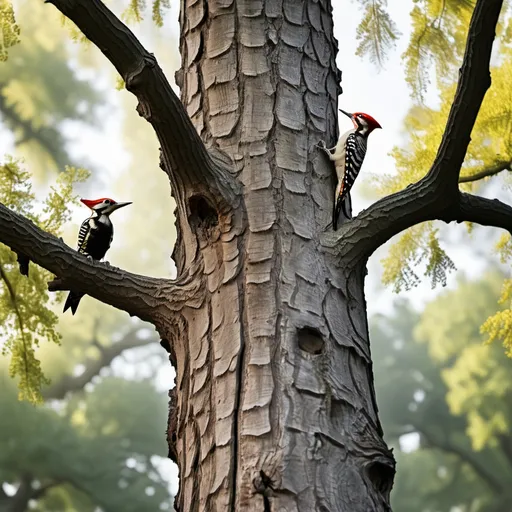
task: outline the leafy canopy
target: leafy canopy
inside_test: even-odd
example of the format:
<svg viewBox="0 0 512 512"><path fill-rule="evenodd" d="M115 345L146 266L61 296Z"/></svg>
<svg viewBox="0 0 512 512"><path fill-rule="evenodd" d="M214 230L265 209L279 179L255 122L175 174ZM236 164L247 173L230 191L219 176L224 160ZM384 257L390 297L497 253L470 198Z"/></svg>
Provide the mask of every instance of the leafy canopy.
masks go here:
<svg viewBox="0 0 512 512"><path fill-rule="evenodd" d="M47 282L51 277L50 273L35 265L30 265L29 279L20 274L16 255L6 246L0 243L0 324L5 327L2 338L2 354L10 356L9 374L13 377L19 379L19 397L35 403L41 402L41 386L48 382L41 369L40 363L36 356L36 350L42 339L58 344L61 338L56 329L58 318L49 307L50 300L47 290ZM61 234L62 227L70 218L70 207L77 199L73 192L73 185L84 180L89 176L87 171L70 167L60 174L44 201L37 203L31 186L29 173L24 170L20 162L8 157L0 167L0 202L12 210L25 216L42 229L57 236Z"/></svg>

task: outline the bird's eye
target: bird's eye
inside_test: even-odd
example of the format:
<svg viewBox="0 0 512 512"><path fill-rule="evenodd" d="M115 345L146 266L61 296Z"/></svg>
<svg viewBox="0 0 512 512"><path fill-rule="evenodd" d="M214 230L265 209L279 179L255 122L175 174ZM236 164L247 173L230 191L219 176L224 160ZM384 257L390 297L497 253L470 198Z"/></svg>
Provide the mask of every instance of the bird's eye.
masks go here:
<svg viewBox="0 0 512 512"><path fill-rule="evenodd" d="M108 198L106 201L105 199L105 204L110 205L111 203L111 202Z"/></svg>

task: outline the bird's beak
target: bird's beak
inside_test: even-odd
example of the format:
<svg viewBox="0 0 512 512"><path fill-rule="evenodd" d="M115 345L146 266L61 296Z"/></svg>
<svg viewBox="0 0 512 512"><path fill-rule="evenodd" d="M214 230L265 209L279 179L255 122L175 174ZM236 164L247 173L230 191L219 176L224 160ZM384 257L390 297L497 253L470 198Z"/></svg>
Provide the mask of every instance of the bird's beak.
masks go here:
<svg viewBox="0 0 512 512"><path fill-rule="evenodd" d="M110 212L112 212L118 209L128 205L132 204L132 202L117 202L109 207Z"/></svg>
<svg viewBox="0 0 512 512"><path fill-rule="evenodd" d="M347 112L341 109L339 109L339 111L346 115L348 117L352 119L353 118L353 114Z"/></svg>

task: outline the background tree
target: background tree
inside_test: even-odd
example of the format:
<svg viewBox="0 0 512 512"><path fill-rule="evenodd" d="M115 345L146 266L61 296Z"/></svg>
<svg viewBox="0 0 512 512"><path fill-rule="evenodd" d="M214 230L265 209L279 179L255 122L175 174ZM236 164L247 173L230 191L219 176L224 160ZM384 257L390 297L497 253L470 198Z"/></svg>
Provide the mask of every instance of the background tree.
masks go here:
<svg viewBox="0 0 512 512"><path fill-rule="evenodd" d="M95 120L95 110L99 107L101 100L99 92L90 82L78 78L70 63L72 52L69 45L65 44L67 37L59 27L58 17L48 17L43 3L32 3L24 1L19 4L17 14L23 33L23 44L13 46L9 51L9 58L2 64L0 76L0 119L3 129L3 136L11 136L16 146L18 155L25 158L34 176L47 178L53 172L78 163L69 153L70 139L62 128L67 123L93 124ZM40 24L41 17L45 17L48 23ZM89 163L82 161L82 165Z"/></svg>
<svg viewBox="0 0 512 512"><path fill-rule="evenodd" d="M425 178L371 206L335 234L322 232L328 220L332 183L330 166L313 150L318 138L335 139L336 70L329 2L227 2L205 9L202 1L182 5L182 72L178 76L188 113L208 147L204 147L154 59L100 2L72 3L59 0L54 3L109 57L139 101L138 111L154 126L162 148L162 166L170 178L178 212L178 240L174 254L179 276L175 282L139 276L87 261L9 210L0 207L0 239L60 276L51 289L72 287L154 323L177 365L177 392L169 431L182 476L178 507L189 510L192 506L261 508L261 498L254 493L257 470L278 477L272 506L287 508L322 506L329 510L386 510L393 473L393 461L382 440L373 393L363 290L364 267L371 253L394 234L421 221L435 219L477 222L510 228L510 209L501 203L459 193L457 182L472 127L488 84L488 64L501 1L480 0L475 7L458 88L437 157ZM304 107L291 115L291 105Z"/></svg>
<svg viewBox="0 0 512 512"><path fill-rule="evenodd" d="M504 275L494 272L475 282L461 280L456 290L445 292L426 306L419 315L405 301L397 302L392 317L378 316L371 323L376 380L379 384L377 392L386 439L395 447L399 474L393 493L393 508L396 512L413 510L417 512L431 510L448 511L453 509L503 511L510 502L509 480L512 470L509 429L510 373L512 363L498 344L483 345L479 329L482 322L493 313ZM411 448L411 433L419 437L419 446Z"/></svg>

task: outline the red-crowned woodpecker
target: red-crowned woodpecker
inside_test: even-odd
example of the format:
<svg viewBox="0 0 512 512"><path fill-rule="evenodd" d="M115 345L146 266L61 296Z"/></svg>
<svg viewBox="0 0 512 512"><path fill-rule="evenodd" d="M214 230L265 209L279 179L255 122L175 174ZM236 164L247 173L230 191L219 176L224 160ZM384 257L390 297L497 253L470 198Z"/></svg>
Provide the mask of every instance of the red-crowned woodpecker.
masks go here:
<svg viewBox="0 0 512 512"><path fill-rule="evenodd" d="M367 149L367 140L370 133L377 128L381 128L380 124L371 116L365 113L357 112L352 114L340 109L340 112L351 118L354 128L341 135L335 147L329 149L325 146L325 142L321 141L317 146L324 151L334 163L337 176L337 184L334 199L332 224L335 231L337 228L338 220L342 207L347 218L351 218L345 206L345 202L349 197L349 193L360 171Z"/></svg>
<svg viewBox="0 0 512 512"><path fill-rule="evenodd" d="M109 216L116 210L127 205L131 204L131 202L125 202L119 203L109 198L102 198L95 200L81 199L81 202L91 209L91 216L84 221L79 230L77 251L95 260L101 260L105 255L111 244L113 237L113 226ZM67 298L64 308L64 312L70 307L74 316L80 301L84 294L79 292L70 291Z"/></svg>

